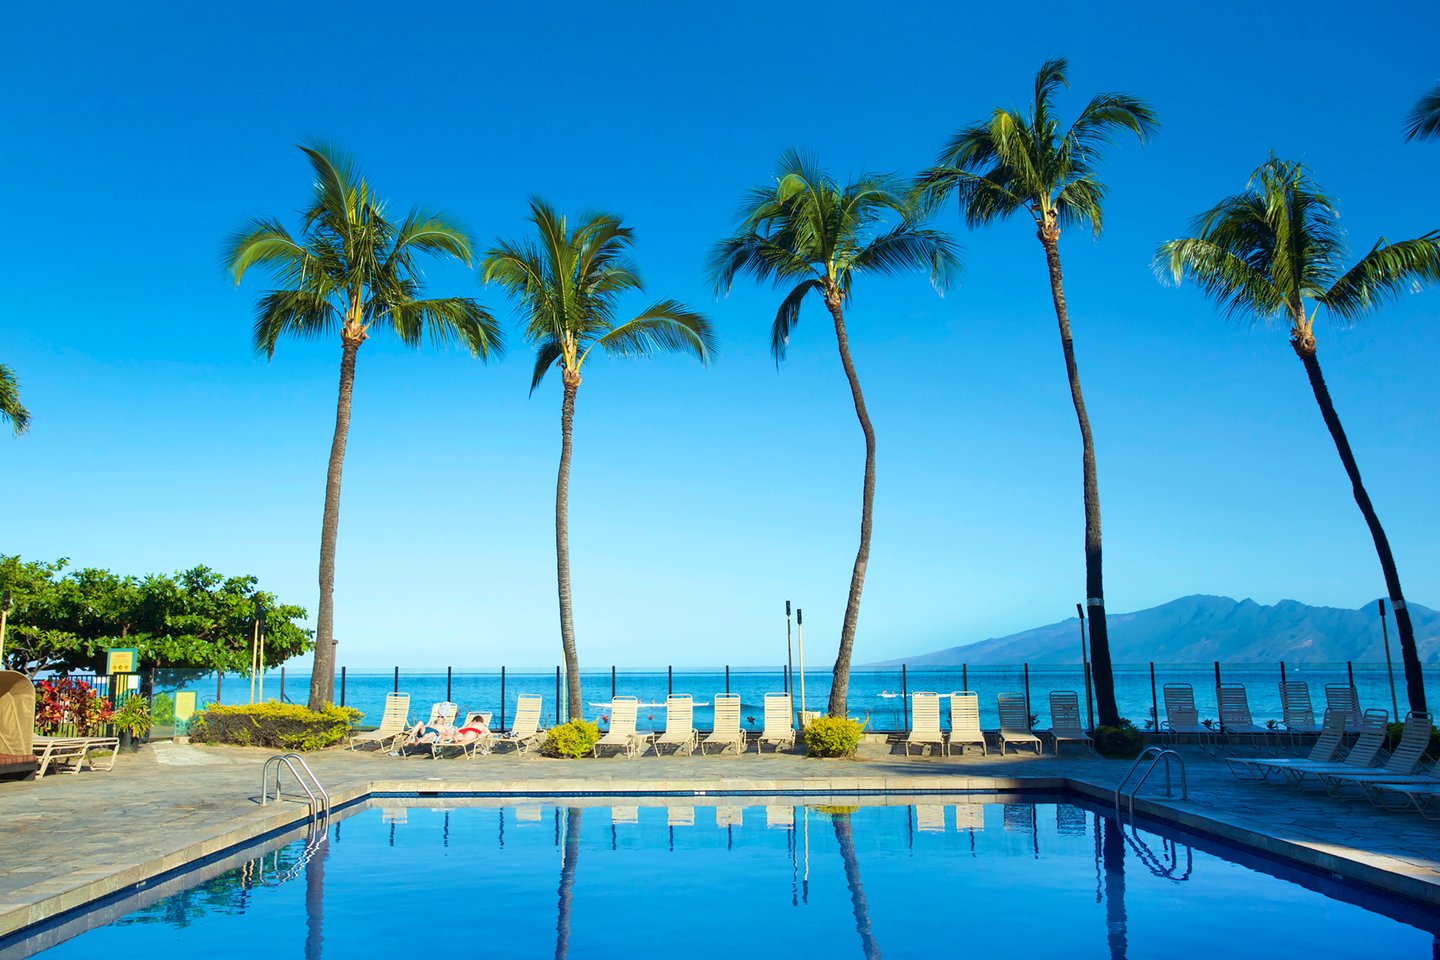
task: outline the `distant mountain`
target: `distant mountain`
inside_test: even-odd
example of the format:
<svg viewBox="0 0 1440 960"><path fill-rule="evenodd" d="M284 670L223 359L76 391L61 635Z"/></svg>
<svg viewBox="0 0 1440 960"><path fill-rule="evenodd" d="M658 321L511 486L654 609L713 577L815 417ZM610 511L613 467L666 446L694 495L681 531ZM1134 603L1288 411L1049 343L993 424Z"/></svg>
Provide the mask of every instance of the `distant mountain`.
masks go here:
<svg viewBox="0 0 1440 960"><path fill-rule="evenodd" d="M1272 605L1215 596L1193 595L1138 612L1107 615L1113 662L1210 662L1273 662L1283 659L1299 662L1383 662L1385 657L1378 610L1374 601L1357 610L1312 606L1288 599ZM1059 663L1080 662L1078 618L1070 619L1006 636L885 662L879 665L941 666L967 664ZM1409 605L1422 663L1440 663L1440 612L1414 604ZM1392 611L1387 610L1392 656L1399 667L1398 641Z"/></svg>

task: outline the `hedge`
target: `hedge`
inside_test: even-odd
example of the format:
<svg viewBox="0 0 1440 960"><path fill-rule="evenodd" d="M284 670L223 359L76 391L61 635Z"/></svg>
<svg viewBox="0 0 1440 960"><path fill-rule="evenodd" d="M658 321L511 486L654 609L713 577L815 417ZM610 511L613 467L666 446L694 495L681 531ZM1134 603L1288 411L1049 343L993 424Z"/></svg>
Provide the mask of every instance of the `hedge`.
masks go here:
<svg viewBox="0 0 1440 960"><path fill-rule="evenodd" d="M299 751L317 750L334 745L350 734L361 716L360 710L348 707L328 706L317 712L304 706L271 701L262 704L238 706L213 705L195 714L189 725L190 739L194 742L266 747Z"/></svg>

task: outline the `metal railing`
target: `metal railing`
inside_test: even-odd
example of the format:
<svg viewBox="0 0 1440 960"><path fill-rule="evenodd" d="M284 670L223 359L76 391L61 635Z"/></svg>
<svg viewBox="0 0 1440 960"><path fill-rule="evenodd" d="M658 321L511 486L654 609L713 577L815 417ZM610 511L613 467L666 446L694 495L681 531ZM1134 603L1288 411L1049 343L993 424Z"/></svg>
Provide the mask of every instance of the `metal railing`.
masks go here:
<svg viewBox="0 0 1440 960"><path fill-rule="evenodd" d="M1162 747L1152 746L1146 748L1136 759L1116 788L1114 800L1117 820L1120 819L1122 798L1126 787L1147 758L1150 762L1129 793L1129 814L1132 821L1134 816L1134 798L1156 768L1163 762L1165 771L1165 797L1174 797L1170 767L1172 760L1179 765L1181 788L1181 799L1188 799L1188 784L1183 757L1177 751Z"/></svg>
<svg viewBox="0 0 1440 960"><path fill-rule="evenodd" d="M323 829L328 828L331 805L328 793L303 758L295 753L273 755L267 759L262 769L261 805L266 805L270 798L270 771L274 769L274 799L278 801L284 799L281 782L281 767L288 769L306 795L310 811L309 817L312 824L317 824ZM294 764L299 763L299 770Z"/></svg>

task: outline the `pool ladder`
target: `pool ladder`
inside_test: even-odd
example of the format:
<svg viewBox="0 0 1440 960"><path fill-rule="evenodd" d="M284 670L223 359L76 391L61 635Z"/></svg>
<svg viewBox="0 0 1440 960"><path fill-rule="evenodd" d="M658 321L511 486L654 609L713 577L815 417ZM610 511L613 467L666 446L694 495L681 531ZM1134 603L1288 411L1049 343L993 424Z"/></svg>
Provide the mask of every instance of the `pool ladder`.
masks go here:
<svg viewBox="0 0 1440 960"><path fill-rule="evenodd" d="M303 758L295 753L273 755L267 759L262 771L261 805L267 804L270 798L270 770L274 768L274 798L278 801L283 799L281 783L281 768L288 769L307 796L310 812L309 821L312 826L328 827L331 805L328 793Z"/></svg>
<svg viewBox="0 0 1440 960"><path fill-rule="evenodd" d="M1149 746L1140 754L1122 779L1115 792L1116 817L1119 821L1121 810L1121 800L1125 793L1126 787L1145 761L1150 761L1129 793L1129 813L1133 822L1134 814L1134 798L1154 770L1163 762L1165 773L1165 796L1173 797L1171 770L1171 760L1179 765L1181 793L1181 799L1188 799L1188 784L1183 757L1176 750L1155 746Z"/></svg>

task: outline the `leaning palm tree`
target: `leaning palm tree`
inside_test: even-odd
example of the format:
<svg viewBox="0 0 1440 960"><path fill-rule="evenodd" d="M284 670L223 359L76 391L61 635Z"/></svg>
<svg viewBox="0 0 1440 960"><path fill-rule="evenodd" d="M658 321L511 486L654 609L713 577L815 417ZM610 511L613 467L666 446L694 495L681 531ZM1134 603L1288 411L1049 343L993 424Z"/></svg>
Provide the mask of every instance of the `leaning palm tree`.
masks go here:
<svg viewBox="0 0 1440 960"><path fill-rule="evenodd" d="M643 356L663 352L687 352L707 365L716 345L708 320L673 299L658 300L625 322L617 322L616 313L623 293L644 290L636 268L629 258L634 233L617 217L601 213L584 215L572 231L566 218L541 199L531 198L529 219L538 235L524 242L501 242L485 254L482 280L499 283L519 304L526 339L538 349L530 389L532 393L551 368L560 368L563 386L561 421L562 440L555 508L557 572L562 649L568 674L567 697L570 717L584 717L573 619L568 537L568 495L574 410L583 364L594 349L613 356Z"/></svg>
<svg viewBox="0 0 1440 960"><path fill-rule="evenodd" d="M16 437L27 433L30 423L30 415L27 409L20 403L18 381L9 367L0 363L0 422L9 422Z"/></svg>
<svg viewBox="0 0 1440 960"><path fill-rule="evenodd" d="M1358 466L1318 364L1315 321L1322 307L1341 324L1354 322L1424 281L1440 280L1440 231L1392 244L1381 237L1367 254L1347 270L1343 268L1346 247L1334 203L1319 190L1304 165L1270 158L1254 172L1244 192L1226 198L1193 220L1194 236L1163 243L1155 256L1156 271L1178 283L1188 274L1229 318L1284 323L1352 486L1352 491L1374 541L1398 628L1411 710L1424 712L1426 703L1413 628L1388 540L1361 478Z"/></svg>
<svg viewBox="0 0 1440 960"><path fill-rule="evenodd" d="M1424 94L1417 102L1405 122L1406 142L1415 139L1423 140L1440 138L1440 83Z"/></svg>
<svg viewBox="0 0 1440 960"><path fill-rule="evenodd" d="M708 268L717 293L727 294L739 274L788 290L772 324L771 351L777 365L783 360L804 299L812 293L819 295L832 319L841 360L865 442L865 461L859 546L853 568L828 707L830 716L845 716L851 658L870 549L874 497L876 439L850 352L845 316L855 276L862 274L890 275L920 269L929 270L933 284L942 292L959 269L958 251L947 236L921 226L914 206L899 183L888 175L862 174L844 187L809 159L792 150L782 156L773 182L753 189L741 208L737 233L713 247Z"/></svg>
<svg viewBox="0 0 1440 960"><path fill-rule="evenodd" d="M419 256L430 255L471 263L471 242L465 231L447 216L414 208L402 219L392 219L350 158L329 145L315 143L300 147L313 165L314 198L302 217L300 233L293 235L275 218L256 218L246 223L225 243L224 264L238 286L250 267L268 268L278 286L259 298L253 335L255 349L271 359L282 335L313 339L339 334L342 347L337 415L328 468L321 539L316 642L309 700L312 710L333 701L335 656L333 595L341 477L349 429L357 353L362 343L377 329L388 329L405 345L418 347L426 336L436 345L457 340L473 355L483 359L502 350L501 333L495 321L475 300L466 298L421 298Z"/></svg>
<svg viewBox="0 0 1440 960"><path fill-rule="evenodd" d="M922 174L917 189L928 204L956 194L962 216L970 227L987 225L1023 211L1033 221L1046 258L1051 291L1070 391L1082 441L1082 477L1085 531L1086 604L1090 612L1093 676L1101 725L1119 724L1104 603L1101 516L1094 440L1082 393L1063 284L1058 242L1063 227L1088 226L1097 237L1102 227L1102 204L1108 189L1095 176L1104 148L1118 132L1130 131L1144 143L1158 125L1148 104L1126 94L1104 93L1094 96L1069 127L1063 127L1055 114L1055 95L1066 86L1067 61L1061 58L1047 61L1036 75L1033 101L1027 115L1008 109L997 109L988 120L963 128L952 137L934 167Z"/></svg>

